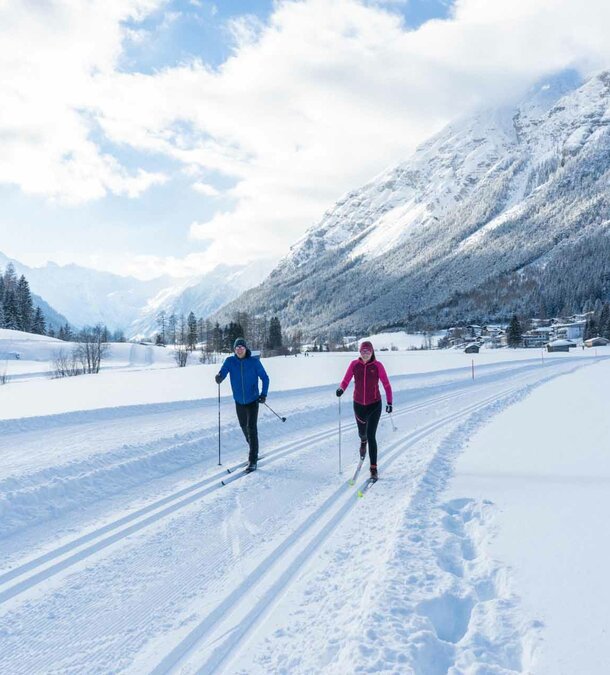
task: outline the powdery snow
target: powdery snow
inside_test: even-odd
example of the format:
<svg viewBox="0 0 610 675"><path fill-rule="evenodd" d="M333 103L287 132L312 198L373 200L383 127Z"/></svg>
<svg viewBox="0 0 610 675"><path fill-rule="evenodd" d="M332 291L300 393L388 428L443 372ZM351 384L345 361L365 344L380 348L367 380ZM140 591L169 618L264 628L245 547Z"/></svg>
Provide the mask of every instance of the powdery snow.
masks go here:
<svg viewBox="0 0 610 675"><path fill-rule="evenodd" d="M480 554L488 560L501 560L509 569L512 587L518 596L519 610L516 615L522 625L530 622L535 628L530 671L539 675L601 674L607 671L610 660L610 634L608 569L610 553L606 540L607 514L610 510L610 455L607 448L610 435L606 390L610 371L610 363L604 362L532 392L531 396L504 411L469 443L459 459L446 498L468 502L470 510L486 510L488 521Z"/></svg>
<svg viewBox="0 0 610 675"><path fill-rule="evenodd" d="M458 352L381 352L395 392L394 424L384 413L379 430L381 479L363 498L346 481L355 468L357 437L347 394L339 404L333 390L353 354L324 354L264 360L271 379L269 405L289 419L283 424L263 405L258 419L262 454L258 472L245 478L240 474L247 452L226 384L221 387L222 467L218 466L218 404L213 365L169 369L167 363L116 366L101 374L54 381L32 376L0 387L0 658L4 672L346 673L350 672L459 673L561 672L539 647L541 640L566 639L568 625L574 649L571 664L593 665L590 624L572 621L573 605L548 604L562 573L587 595L593 624L601 628L608 598L593 589L603 587L606 562L591 552L603 528L585 495L577 506L582 484L602 487L603 453L591 449L575 480L571 479L583 450L568 429L580 428L593 449L607 436L599 402L594 415L579 417L609 376L606 350L546 355L525 351L488 351L476 359ZM547 458L559 457L565 502L551 481L543 482L550 502L546 513L528 492L532 475L548 469L548 462L531 463L530 438ZM541 551L534 557L523 552L555 511L563 512L575 508L565 521L580 537L559 540L566 530L551 525L543 549L561 551L563 563L550 573ZM556 433L533 434L535 420L555 418L557 409L563 421ZM342 472L340 476L337 425L342 407ZM528 536L514 534L516 522L533 524ZM585 566L588 576L577 579L567 563ZM502 440L508 429L523 442L518 445ZM600 515L605 511L603 494L597 492ZM531 593L534 581L548 590ZM506 478L502 465L515 473Z"/></svg>

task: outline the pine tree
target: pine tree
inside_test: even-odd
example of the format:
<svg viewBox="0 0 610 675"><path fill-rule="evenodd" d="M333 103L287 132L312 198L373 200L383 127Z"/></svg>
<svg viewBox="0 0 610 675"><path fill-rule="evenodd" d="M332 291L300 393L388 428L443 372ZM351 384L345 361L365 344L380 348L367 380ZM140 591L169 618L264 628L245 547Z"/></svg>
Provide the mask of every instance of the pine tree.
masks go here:
<svg viewBox="0 0 610 675"><path fill-rule="evenodd" d="M32 325L32 332L36 334L45 335L46 331L46 324L44 316L39 306L36 307L36 308Z"/></svg>
<svg viewBox="0 0 610 675"><path fill-rule="evenodd" d="M24 275L18 279L16 294L19 329L25 332L31 332L34 319L34 308L29 285Z"/></svg>
<svg viewBox="0 0 610 675"><path fill-rule="evenodd" d="M191 311L188 316L187 321L187 331L186 342L187 346L190 351L194 351L196 347L198 335L198 329L197 320L193 312Z"/></svg>
<svg viewBox="0 0 610 675"><path fill-rule="evenodd" d="M223 333L221 328L218 322L217 322L214 327L212 331L212 342L214 347L214 351L221 352L223 348Z"/></svg>
<svg viewBox="0 0 610 675"><path fill-rule="evenodd" d="M278 317L272 317L269 323L269 331L268 348L274 350L282 348L282 338L281 325Z"/></svg>
<svg viewBox="0 0 610 675"><path fill-rule="evenodd" d="M15 290L8 286L8 290L5 291L4 311L5 319L5 327L14 330L19 330L19 315L16 295Z"/></svg>
<svg viewBox="0 0 610 675"><path fill-rule="evenodd" d="M167 325L166 316L166 312L163 310L158 313L157 318L157 323L159 327L160 332L159 334L161 339L156 343L164 345L166 344L166 333Z"/></svg>
<svg viewBox="0 0 610 675"><path fill-rule="evenodd" d="M58 339L65 341L73 341L74 337L72 330L69 324L67 323L60 327L58 334Z"/></svg>
<svg viewBox="0 0 610 675"><path fill-rule="evenodd" d="M16 291L17 287L17 278L14 266L12 263L9 263L5 271L3 280L4 282L4 290L5 294L12 290L12 291Z"/></svg>
<svg viewBox="0 0 610 675"><path fill-rule="evenodd" d="M508 346L514 348L518 347L521 343L522 337L522 330L521 325L517 316L513 315L510 322L507 335L507 340Z"/></svg>
<svg viewBox="0 0 610 675"><path fill-rule="evenodd" d="M597 336L598 332L598 325L594 315L587 319L585 326L584 333L584 340L587 340Z"/></svg>
<svg viewBox="0 0 610 675"><path fill-rule="evenodd" d="M610 329L610 305L608 302L604 302L602 308L600 312L598 323L598 335L606 338L606 334Z"/></svg>
<svg viewBox="0 0 610 675"><path fill-rule="evenodd" d="M167 328L166 339L170 341L170 344L176 344L177 334L177 316L173 313L168 317L167 324Z"/></svg>

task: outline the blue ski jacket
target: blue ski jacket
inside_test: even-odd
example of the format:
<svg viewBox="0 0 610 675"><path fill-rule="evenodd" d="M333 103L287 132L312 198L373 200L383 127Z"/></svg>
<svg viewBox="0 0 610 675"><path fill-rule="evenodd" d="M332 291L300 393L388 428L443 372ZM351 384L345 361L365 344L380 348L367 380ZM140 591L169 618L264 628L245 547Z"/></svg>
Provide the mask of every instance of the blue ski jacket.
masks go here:
<svg viewBox="0 0 610 675"><path fill-rule="evenodd" d="M235 355L226 358L219 372L223 381L229 373L232 390L234 400L238 403L243 404L248 404L253 402L259 398L258 378L262 381L262 391L260 395L267 396L269 385L269 378L262 364L259 359L251 356L248 349L247 355L242 360Z"/></svg>

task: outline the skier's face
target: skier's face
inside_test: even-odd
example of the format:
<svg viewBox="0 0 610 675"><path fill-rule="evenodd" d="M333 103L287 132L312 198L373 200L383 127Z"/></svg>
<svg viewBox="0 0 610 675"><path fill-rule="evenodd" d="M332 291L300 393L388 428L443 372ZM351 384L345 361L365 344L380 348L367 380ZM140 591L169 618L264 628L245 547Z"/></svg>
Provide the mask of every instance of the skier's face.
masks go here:
<svg viewBox="0 0 610 675"><path fill-rule="evenodd" d="M372 356L372 352L368 349L364 348L366 349L364 349L360 351L360 355L362 359L364 362L368 362Z"/></svg>
<svg viewBox="0 0 610 675"><path fill-rule="evenodd" d="M246 353L246 347L242 345L238 345L235 349L235 353L238 358L244 358L244 357Z"/></svg>

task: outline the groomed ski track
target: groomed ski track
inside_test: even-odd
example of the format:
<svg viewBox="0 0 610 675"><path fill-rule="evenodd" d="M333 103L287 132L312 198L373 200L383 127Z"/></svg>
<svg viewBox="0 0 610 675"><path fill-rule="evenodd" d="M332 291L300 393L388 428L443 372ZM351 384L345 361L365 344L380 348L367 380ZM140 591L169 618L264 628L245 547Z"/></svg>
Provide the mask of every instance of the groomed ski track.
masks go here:
<svg viewBox="0 0 610 675"><path fill-rule="evenodd" d="M3 637L0 652L13 673L41 672L45 664L55 663L50 672L231 672L232 664L244 656L240 652L286 595L295 579L323 552L331 536L357 512L371 507L369 503L398 463L417 455L417 470L412 467L409 493L417 494L436 460L439 443L459 425L477 416L485 417L535 386L586 364L567 361L544 366L521 365L401 407L394 413L399 429L394 434L387 424L380 434L380 480L361 501L355 496L366 480L353 487L346 485L357 456L344 450L344 476L337 476L335 425L271 448L261 460L259 473L245 477L242 472L242 461L177 490L16 565L0 575L0 630ZM117 595L117 611L110 611L100 600L110 593ZM130 589L130 579L144 580L145 595ZM353 435L354 424L344 422L344 449ZM316 452L324 463L324 479L315 474ZM259 493L270 502L284 490L266 512ZM38 648L25 650L27 639ZM288 489L278 481L292 482ZM426 452L417 450L426 441ZM279 515L273 508L284 507Z"/></svg>

